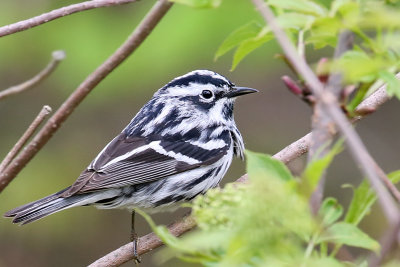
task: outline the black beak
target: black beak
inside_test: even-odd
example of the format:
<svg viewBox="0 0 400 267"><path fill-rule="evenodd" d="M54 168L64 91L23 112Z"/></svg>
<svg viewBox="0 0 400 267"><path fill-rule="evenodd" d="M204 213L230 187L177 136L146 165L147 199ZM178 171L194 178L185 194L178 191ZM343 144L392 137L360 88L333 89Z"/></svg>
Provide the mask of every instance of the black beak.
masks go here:
<svg viewBox="0 0 400 267"><path fill-rule="evenodd" d="M258 90L252 88L244 87L238 87L234 86L236 87L232 87L232 90L225 94L225 97L229 98L233 98L239 96L247 94L252 93L258 92Z"/></svg>

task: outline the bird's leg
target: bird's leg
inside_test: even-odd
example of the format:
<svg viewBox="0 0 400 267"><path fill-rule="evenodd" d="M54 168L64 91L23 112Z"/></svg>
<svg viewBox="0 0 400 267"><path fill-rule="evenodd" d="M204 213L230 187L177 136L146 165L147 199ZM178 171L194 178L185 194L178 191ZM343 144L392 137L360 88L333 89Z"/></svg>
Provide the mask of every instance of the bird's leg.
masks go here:
<svg viewBox="0 0 400 267"><path fill-rule="evenodd" d="M138 249L138 236L135 230L135 210L133 210L131 216L131 241L133 245L133 250L134 260L137 267L140 262L141 262L141 260L138 254L137 247Z"/></svg>

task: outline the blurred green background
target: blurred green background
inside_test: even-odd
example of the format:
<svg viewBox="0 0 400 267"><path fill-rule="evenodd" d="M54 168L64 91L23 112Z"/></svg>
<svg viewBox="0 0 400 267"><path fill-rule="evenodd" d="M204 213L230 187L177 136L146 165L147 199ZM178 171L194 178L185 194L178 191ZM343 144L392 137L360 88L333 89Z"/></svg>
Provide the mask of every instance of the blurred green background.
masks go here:
<svg viewBox="0 0 400 267"><path fill-rule="evenodd" d="M219 8L210 10L198 10L176 4L147 39L133 55L102 82L75 111L49 142L21 173L0 195L0 215L10 209L45 196L70 185L98 152L126 125L143 104L149 100L154 92L174 77L195 69L210 69L225 75L238 85L260 89L260 93L238 100L235 109L235 117L248 149L272 154L309 132L311 111L309 107L286 90L280 80L281 75L292 74L283 63L273 56L280 51L275 43L271 42L247 56L234 72L230 72L232 54L224 56L215 62L213 58L218 47L233 30L252 20L261 20L249 0L245 0L224 1ZM23 32L0 38L0 90L24 81L39 72L48 62L52 51L62 49L66 51L67 58L52 75L39 86L25 93L8 98L0 103L0 158L4 157L45 103L55 110L76 87L125 40L155 1L140 1L129 5L92 10L71 15ZM80 207L61 212L29 225L21 227L12 224L8 219L0 218L0 266L84 266L129 241L130 225L130 215L127 211L113 210L100 210L90 207ZM372 154L387 172L397 169L400 161L400 145L397 122L400 109L396 100L392 100L376 113L360 123L357 128ZM0 26L5 25L79 1L21 0L2 0L0 4ZM351 190L340 188L343 183L358 184L361 178L357 168L345 151L330 168L326 194L336 196L345 206L351 196ZM374 237L378 237L384 225L380 210L375 210L361 226ZM245 172L244 163L235 159L223 183L233 181ZM156 222L168 224L188 211L181 210L174 213L159 214L154 216ZM292 171L299 174L304 166L304 157L291 164ZM137 222L139 235L147 233L150 229L140 217ZM311 62L326 54L331 55L330 50L315 52L310 49ZM156 265L151 253L143 257L143 267ZM164 266L182 266L187 264L170 262Z"/></svg>

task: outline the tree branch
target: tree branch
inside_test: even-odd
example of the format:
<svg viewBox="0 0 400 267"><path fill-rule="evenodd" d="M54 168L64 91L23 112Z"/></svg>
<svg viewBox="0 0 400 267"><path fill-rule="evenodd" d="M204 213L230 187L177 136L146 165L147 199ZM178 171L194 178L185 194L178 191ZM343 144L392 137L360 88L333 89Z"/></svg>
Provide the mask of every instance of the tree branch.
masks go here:
<svg viewBox="0 0 400 267"><path fill-rule="evenodd" d="M311 145L308 156L308 162L312 161L318 158L322 158L329 153L334 136L336 133L334 121L324 110L322 103L319 100L314 107L312 121L312 130ZM326 172L324 171L321 176L318 184L310 199L310 203L311 211L315 216L318 212L322 202L326 177ZM352 47L353 34L347 30L340 33L337 46L335 47L334 58L338 58ZM342 73L338 72L331 74L328 79L327 85L325 90L329 90L335 98L337 100L338 100L342 91Z"/></svg>
<svg viewBox="0 0 400 267"><path fill-rule="evenodd" d="M4 172L0 173L0 193L12 180L48 141L72 112L92 90L98 84L110 73L118 66L141 44L167 12L172 5L172 3L165 0L158 0L142 21L124 43L101 65L81 83L78 87L53 115L34 138L26 149L21 152L12 165L8 166Z"/></svg>
<svg viewBox="0 0 400 267"><path fill-rule="evenodd" d="M2 91L0 91L0 100L2 100L9 96L20 93L29 89L32 88L37 85L46 78L55 70L58 65L65 57L65 52L60 50L61 51L54 51L52 54L52 58L48 65L40 72L35 76L29 80L24 82L24 83L14 86L11 87Z"/></svg>
<svg viewBox="0 0 400 267"><path fill-rule="evenodd" d="M111 252L89 265L91 267L116 266L122 265L124 263L133 259L133 251L132 242L131 242ZM284 148L273 156L275 158L287 164L304 154L309 150L311 133L308 134ZM358 106L357 110L362 114L365 109L372 110L376 110L390 98L386 93L385 86L383 86L368 97ZM142 255L163 245L159 238L153 233L149 233L139 239L138 255ZM196 226L195 222L192 217L186 217L167 227L173 235L179 236L192 229ZM248 175L244 174L243 176L236 180L236 183L244 183L248 182ZM359 120L365 116L360 116L354 122ZM189 222L186 220L190 219Z"/></svg>
<svg viewBox="0 0 400 267"><path fill-rule="evenodd" d="M133 259L133 246L132 242L131 242L113 251L92 263L87 267L113 267L122 265L124 263ZM153 232L139 238L138 254L142 255L151 251L163 245L162 241ZM178 221L168 226L169 231L174 235L178 237L179 236L194 228L196 225L196 223L192 216L186 216Z"/></svg>
<svg viewBox="0 0 400 267"><path fill-rule="evenodd" d="M344 137L346 142L353 157L358 163L357 164L362 172L369 180L373 189L376 191L380 205L390 225L396 225L400 218L400 213L392 197L382 183L380 178L375 169L376 164L370 155L362 142L341 110L334 96L328 90L324 90L323 86L307 64L298 54L290 41L284 32L277 24L274 16L269 7L265 4L263 0L252 0L255 5L260 12L264 19L268 24L288 58L292 63L298 73L302 75L316 99L321 103L323 109L333 120Z"/></svg>
<svg viewBox="0 0 400 267"><path fill-rule="evenodd" d="M0 164L0 174L6 168L19 152L24 145L27 141L32 135L42 122L47 116L52 111L50 106L45 105L41 110L37 116L27 129L20 139L17 142L4 159Z"/></svg>
<svg viewBox="0 0 400 267"><path fill-rule="evenodd" d="M12 34L18 32L23 31L56 19L62 17L75 13L96 8L120 5L137 1L135 0L92 0L60 8L29 19L1 27L0 28L0 37Z"/></svg>

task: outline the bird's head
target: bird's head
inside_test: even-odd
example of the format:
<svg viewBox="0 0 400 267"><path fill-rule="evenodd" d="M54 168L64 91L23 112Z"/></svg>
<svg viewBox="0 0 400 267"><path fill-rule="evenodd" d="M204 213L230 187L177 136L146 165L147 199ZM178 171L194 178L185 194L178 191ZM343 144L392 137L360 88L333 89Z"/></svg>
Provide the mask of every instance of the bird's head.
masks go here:
<svg viewBox="0 0 400 267"><path fill-rule="evenodd" d="M228 119L232 117L234 99L239 96L251 93L258 92L254 89L245 87L239 87L223 76L215 72L207 70L195 70L184 75L177 77L160 89L154 96L160 98L167 102L173 103L176 102L176 106L181 106L183 110L188 109L187 111L192 113L195 110L214 118L220 117L221 115Z"/></svg>
<svg viewBox="0 0 400 267"><path fill-rule="evenodd" d="M223 76L212 71L206 70L196 70L174 79L156 92L153 97L132 120L125 130L128 135L144 136L153 135L163 135L178 133L183 135L189 132L193 134L192 128L201 133L205 129L218 125L224 125L230 127L234 127L233 114L233 106L235 98L238 96L256 92L257 90L249 88L236 86Z"/></svg>

